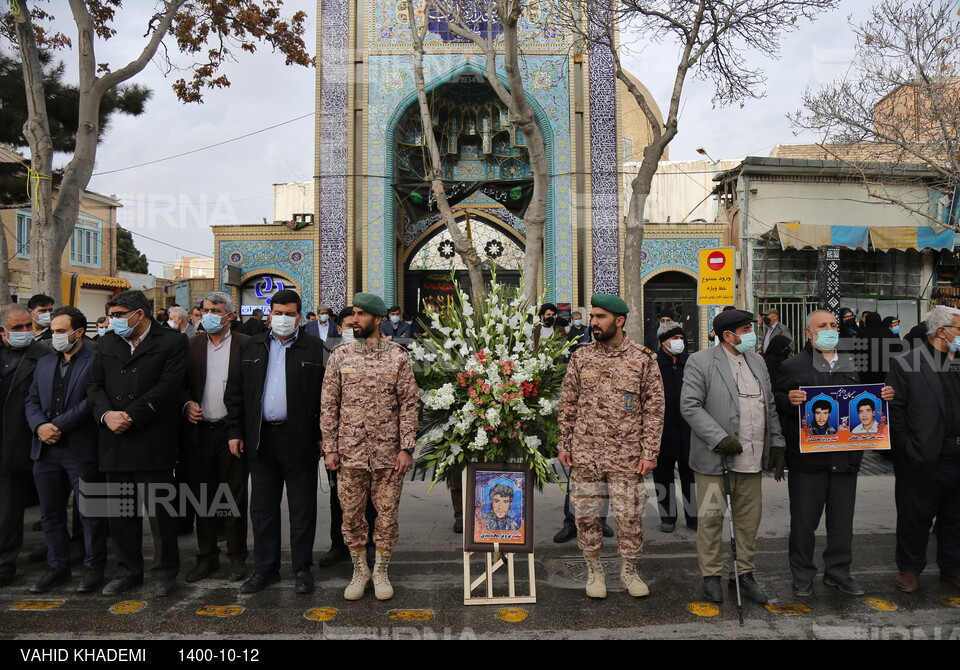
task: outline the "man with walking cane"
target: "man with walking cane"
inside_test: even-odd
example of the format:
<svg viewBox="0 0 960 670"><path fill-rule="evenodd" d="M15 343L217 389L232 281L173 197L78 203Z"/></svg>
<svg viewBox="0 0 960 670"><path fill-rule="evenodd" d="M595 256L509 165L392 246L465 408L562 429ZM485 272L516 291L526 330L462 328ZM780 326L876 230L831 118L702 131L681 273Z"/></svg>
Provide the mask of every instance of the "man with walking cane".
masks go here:
<svg viewBox="0 0 960 670"><path fill-rule="evenodd" d="M767 596L754 578L756 548L755 543L762 510L761 473L767 467L783 466L784 446L769 376L763 360L755 351L754 314L740 309L720 313L714 320L713 328L722 345L692 354L687 362L680 402L681 414L691 428L690 466L695 472L699 517L697 548L705 598L713 602L723 602L721 579L723 573L722 530L724 511L724 460L729 467L728 478L735 538L735 577L730 579L730 589L759 604L767 603Z"/></svg>

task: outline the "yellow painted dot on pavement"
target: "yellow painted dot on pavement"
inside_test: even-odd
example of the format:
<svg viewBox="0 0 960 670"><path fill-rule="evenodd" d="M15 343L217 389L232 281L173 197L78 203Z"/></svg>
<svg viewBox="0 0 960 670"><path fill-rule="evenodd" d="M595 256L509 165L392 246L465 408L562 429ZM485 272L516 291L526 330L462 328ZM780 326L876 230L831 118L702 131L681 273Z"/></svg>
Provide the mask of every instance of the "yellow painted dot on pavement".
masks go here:
<svg viewBox="0 0 960 670"><path fill-rule="evenodd" d="M422 610L414 609L412 610L391 610L387 612L388 618L392 620L407 621L427 621L433 619L433 612L430 610Z"/></svg>
<svg viewBox="0 0 960 670"><path fill-rule="evenodd" d="M897 610L897 605L885 599L875 598L866 598L862 601L869 607L878 611L893 611Z"/></svg>
<svg viewBox="0 0 960 670"><path fill-rule="evenodd" d="M945 600L949 606L960 608L960 597L948 596L943 596L944 602Z"/></svg>
<svg viewBox="0 0 960 670"><path fill-rule="evenodd" d="M525 620L528 616L528 612L524 609L520 608L501 608L496 612L496 617L506 622L515 623Z"/></svg>
<svg viewBox="0 0 960 670"><path fill-rule="evenodd" d="M195 613L199 615L204 615L224 617L236 616L243 612L245 608L238 606L203 606Z"/></svg>
<svg viewBox="0 0 960 670"><path fill-rule="evenodd" d="M769 611L776 614L806 614L812 612L812 610L809 606L802 604L791 604L787 605L766 605L765 608Z"/></svg>
<svg viewBox="0 0 960 670"><path fill-rule="evenodd" d="M28 611L41 611L54 609L62 605L66 601L60 600L26 600L11 606L11 610Z"/></svg>
<svg viewBox="0 0 960 670"><path fill-rule="evenodd" d="M320 607L307 610L304 614L304 618L313 621L323 622L332 620L338 615L338 609L327 607Z"/></svg>
<svg viewBox="0 0 960 670"><path fill-rule="evenodd" d="M109 608L109 611L114 614L132 614L141 610L146 606L146 602L140 601L124 601L114 605Z"/></svg>
<svg viewBox="0 0 960 670"><path fill-rule="evenodd" d="M686 605L687 611L695 615L703 617L711 617L716 616L720 613L720 609L713 603L699 602L693 602Z"/></svg>

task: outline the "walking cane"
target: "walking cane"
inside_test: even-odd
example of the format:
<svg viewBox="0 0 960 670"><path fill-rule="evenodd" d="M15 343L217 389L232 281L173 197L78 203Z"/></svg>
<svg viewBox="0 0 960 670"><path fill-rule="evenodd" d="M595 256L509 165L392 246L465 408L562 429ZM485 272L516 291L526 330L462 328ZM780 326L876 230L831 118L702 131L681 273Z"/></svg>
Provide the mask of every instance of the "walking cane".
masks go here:
<svg viewBox="0 0 960 670"><path fill-rule="evenodd" d="M736 589L739 624L742 628L744 626L743 611L737 561L737 554L735 530L731 498L731 492L729 476L729 471L726 459L726 455L721 452L720 455L727 507L727 514L730 531L732 560L734 569Z"/></svg>

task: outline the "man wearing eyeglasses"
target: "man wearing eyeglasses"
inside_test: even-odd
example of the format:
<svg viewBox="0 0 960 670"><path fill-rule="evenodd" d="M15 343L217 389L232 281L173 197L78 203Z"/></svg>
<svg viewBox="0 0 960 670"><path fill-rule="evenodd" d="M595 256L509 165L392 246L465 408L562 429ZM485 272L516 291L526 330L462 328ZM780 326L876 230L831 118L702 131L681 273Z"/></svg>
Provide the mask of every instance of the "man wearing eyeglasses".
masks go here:
<svg viewBox="0 0 960 670"><path fill-rule="evenodd" d="M117 595L143 582L142 529L141 506L146 506L156 548L153 571L156 576L154 594L160 598L173 593L179 566L176 526L171 502L175 490L173 471L177 458L178 440L170 440L169 431L178 423L187 349L187 338L181 333L161 326L150 318L150 303L141 291L131 290L120 293L106 304L112 331L100 338L90 375L89 394L95 419L99 425L99 464L111 488L109 526L119 565L117 576L103 588L103 595Z"/></svg>
<svg viewBox="0 0 960 670"><path fill-rule="evenodd" d="M960 314L960 310L938 305L924 317L928 341L893 359L886 383L895 390L895 397L890 404L890 431L896 481L895 498L897 511L896 548L895 558L899 572L894 585L902 592L913 592L920 588L919 576L925 568L930 531L936 519L937 559L941 580L955 589L960 589L960 410Z"/></svg>
<svg viewBox="0 0 960 670"><path fill-rule="evenodd" d="M762 510L761 473L767 467L783 467L784 443L767 368L761 356L756 353L755 317L751 312L734 309L722 312L714 319L713 328L722 345L693 353L687 361L680 403L681 414L691 428L690 466L695 473L699 519L697 538L698 563L703 577L703 591L709 601L722 602L723 545L722 532L726 508L721 454L725 455L730 473L730 491L736 535L737 565L741 592L748 599L763 605L769 600L754 577L757 534ZM732 578L728 581L731 591L736 586Z"/></svg>

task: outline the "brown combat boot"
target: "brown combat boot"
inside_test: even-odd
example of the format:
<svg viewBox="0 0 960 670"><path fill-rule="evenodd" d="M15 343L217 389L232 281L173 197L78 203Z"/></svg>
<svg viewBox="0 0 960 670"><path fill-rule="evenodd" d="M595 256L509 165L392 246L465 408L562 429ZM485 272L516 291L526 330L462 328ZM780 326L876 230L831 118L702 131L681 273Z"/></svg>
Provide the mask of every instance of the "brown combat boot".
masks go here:
<svg viewBox="0 0 960 670"><path fill-rule="evenodd" d="M623 559L620 576L622 584L631 596L636 597L641 597L648 596L650 592L648 587L637 574L635 560L631 559Z"/></svg>
<svg viewBox="0 0 960 670"><path fill-rule="evenodd" d="M359 600L363 595L366 588L369 584L371 579L371 574L366 562L366 553L364 547L350 548L350 556L353 562L354 570L352 580L345 590L344 597L347 600Z"/></svg>
<svg viewBox="0 0 960 670"><path fill-rule="evenodd" d="M376 551L376 558L372 576L375 590L375 595L378 600L387 600L393 598L394 592L387 573L389 563L392 553L378 548Z"/></svg>
<svg viewBox="0 0 960 670"><path fill-rule="evenodd" d="M586 589L586 596L593 598L605 598L607 594L606 591L604 569L600 560L599 552L596 553L584 552L584 557L588 571Z"/></svg>

